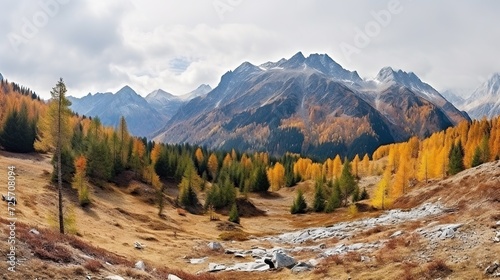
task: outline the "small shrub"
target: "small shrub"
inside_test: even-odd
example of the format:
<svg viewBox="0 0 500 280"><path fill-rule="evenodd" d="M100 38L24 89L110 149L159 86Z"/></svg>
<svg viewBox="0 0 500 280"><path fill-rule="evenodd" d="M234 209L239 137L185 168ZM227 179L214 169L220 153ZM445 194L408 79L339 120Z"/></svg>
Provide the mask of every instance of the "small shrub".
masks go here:
<svg viewBox="0 0 500 280"><path fill-rule="evenodd" d="M356 217L358 214L358 210L356 205L355 204L351 204L348 209L348 212L351 217Z"/></svg>
<svg viewBox="0 0 500 280"><path fill-rule="evenodd" d="M88 260L84 265L85 268L90 271L94 273L95 273L99 271L103 268L103 265L97 260L95 260L91 259L93 260Z"/></svg>

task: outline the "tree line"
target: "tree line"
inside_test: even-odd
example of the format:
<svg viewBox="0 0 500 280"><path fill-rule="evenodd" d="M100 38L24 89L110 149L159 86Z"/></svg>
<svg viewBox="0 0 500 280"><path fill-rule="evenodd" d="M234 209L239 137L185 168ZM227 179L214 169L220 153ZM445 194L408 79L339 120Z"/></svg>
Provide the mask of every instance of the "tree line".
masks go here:
<svg viewBox="0 0 500 280"><path fill-rule="evenodd" d="M125 118L121 117L118 127L105 127L97 117L80 116L70 111L64 82L60 79L52 91L50 100L46 103L29 95L31 91L3 82L0 88L0 145L6 150L17 152L29 152L33 151L54 153L53 161L54 171L52 177L61 189L64 184L73 186L78 192L79 201L82 206L91 205L89 183L99 186L113 180L125 170L132 172L136 179L153 186L158 194L158 214L162 215L166 185L170 182L179 187L178 205L194 211L198 209L231 209L234 220L238 220L237 197L246 197L249 192L277 191L281 188L295 186L298 182L311 180L315 183L314 200L310 209L317 212L330 212L368 197L366 190L359 190L358 181L361 177L376 175L381 177L371 202L376 208L387 209L394 200L405 193L419 181L445 177L482 163L498 159L500 155L500 118L461 123L455 127L436 133L425 139L414 137L403 143L381 146L373 154L341 159L338 155L320 162L296 154L288 153L277 159L264 152L249 154L233 150L227 151L212 151L206 148L184 144L163 144L130 135ZM309 209L302 193L298 191L290 213L303 213ZM201 191L207 195L203 204L198 198Z"/></svg>

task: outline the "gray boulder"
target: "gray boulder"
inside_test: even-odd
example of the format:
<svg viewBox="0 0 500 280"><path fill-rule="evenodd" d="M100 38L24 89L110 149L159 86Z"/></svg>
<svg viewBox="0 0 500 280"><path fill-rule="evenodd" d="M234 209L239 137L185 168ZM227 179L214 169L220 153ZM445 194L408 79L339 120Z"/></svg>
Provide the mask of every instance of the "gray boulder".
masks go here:
<svg viewBox="0 0 500 280"><path fill-rule="evenodd" d="M223 248L221 244L222 243L216 242L211 242L207 244L210 249L215 251L222 250Z"/></svg>
<svg viewBox="0 0 500 280"><path fill-rule="evenodd" d="M490 275L496 275L494 276L500 275L500 263L497 261L492 264L493 265L488 266L485 270L485 274ZM498 273L495 273L496 272Z"/></svg>
<svg viewBox="0 0 500 280"><path fill-rule="evenodd" d="M290 268L294 267L297 263L295 259L292 257L285 254L281 252L275 252L272 259L274 263L276 268L287 267L285 268Z"/></svg>

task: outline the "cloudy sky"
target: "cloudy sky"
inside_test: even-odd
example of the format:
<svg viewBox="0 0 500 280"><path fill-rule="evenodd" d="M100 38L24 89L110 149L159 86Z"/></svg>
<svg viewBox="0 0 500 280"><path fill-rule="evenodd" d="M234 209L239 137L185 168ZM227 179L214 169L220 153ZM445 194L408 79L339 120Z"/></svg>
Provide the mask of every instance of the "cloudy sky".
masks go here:
<svg viewBox="0 0 500 280"><path fill-rule="evenodd" d="M495 72L500 72L500 16L500 1L489 0L481 1L450 0L436 1L386 0L376 1L366 0L344 1L320 0L186 0L182 1L164 0L40 0L3 1L0 17L0 72L8 79L30 87L46 99L59 77L63 77L69 89L69 95L82 96L90 92L116 91L127 84L144 96L158 87L175 94L184 94L204 83L216 86L222 74L247 60L256 64L288 58L300 50L306 55L313 53L326 53L345 68L358 71L361 76L371 78L384 66L415 72L421 79L439 89L473 89Z"/></svg>

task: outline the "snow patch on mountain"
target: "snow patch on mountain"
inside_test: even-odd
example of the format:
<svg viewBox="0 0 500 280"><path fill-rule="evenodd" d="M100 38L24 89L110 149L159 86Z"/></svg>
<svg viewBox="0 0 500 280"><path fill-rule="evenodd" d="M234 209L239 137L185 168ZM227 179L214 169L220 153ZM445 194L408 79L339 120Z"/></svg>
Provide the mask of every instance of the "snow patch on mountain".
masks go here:
<svg viewBox="0 0 500 280"><path fill-rule="evenodd" d="M500 73L494 73L490 78L476 89L474 91L470 97L465 100L462 109L466 110L472 118L476 119L480 119L484 117L491 118L500 115Z"/></svg>

